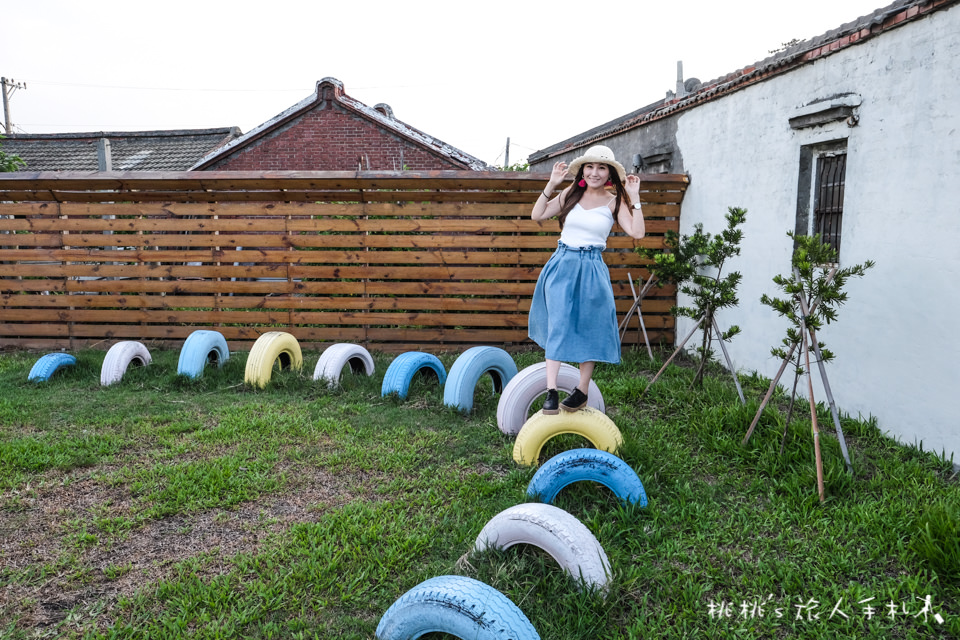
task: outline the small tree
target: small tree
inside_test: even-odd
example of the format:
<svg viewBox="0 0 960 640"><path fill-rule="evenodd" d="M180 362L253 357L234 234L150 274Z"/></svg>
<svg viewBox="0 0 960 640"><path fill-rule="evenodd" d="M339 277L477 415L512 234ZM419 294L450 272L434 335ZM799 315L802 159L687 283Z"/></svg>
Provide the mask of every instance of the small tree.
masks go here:
<svg viewBox="0 0 960 640"><path fill-rule="evenodd" d="M701 386L706 363L713 356L712 345L714 340L729 341L741 331L735 324L722 333L714 318L718 310L736 306L739 302L736 290L743 276L735 271L724 275L723 270L728 260L739 253L743 233L739 227L745 222L746 209L729 207L726 215L727 227L716 237L704 232L702 222L695 225L693 235L680 237L674 232L668 231L665 236L666 252L648 249L637 249L642 255L655 261L650 270L658 285L675 284L680 292L691 297L691 306L673 306L671 313L696 320L703 332L701 345L697 350L701 358L693 383L694 386Z"/></svg>
<svg viewBox="0 0 960 640"><path fill-rule="evenodd" d="M849 277L862 277L867 269L872 268L875 263L869 260L861 264L844 268L834 267L838 260L838 253L830 245L823 243L821 235L807 236L786 232L796 245L792 259L792 273L787 276L777 275L772 281L786 294L787 298L776 298L763 294L760 301L789 320L790 324L780 346L770 349L773 356L788 360L788 350L792 352L802 343L804 331L816 331L836 320L838 307L847 301L847 295L843 290ZM827 362L833 359L834 354L825 348L824 343L818 343L822 361ZM805 313L801 305L801 298L809 304L817 303L815 307ZM798 370L802 376L802 367L798 366Z"/></svg>
<svg viewBox="0 0 960 640"><path fill-rule="evenodd" d="M781 447L782 452L792 415L798 380L811 366L810 350L814 351L813 361L819 365L842 449L849 469L850 465L835 404L822 365L835 357L816 336L817 331L836 320L838 307L847 301L847 293L842 291L850 277L863 277L866 270L875 266L869 259L862 264L839 268L837 250L822 241L821 235L807 236L787 232L788 236L795 241L795 249L791 260L792 270L788 276L778 275L772 279L786 296L781 298L762 295L760 301L788 319L790 323L780 345L772 348L770 353L784 362L762 403L744 439L744 444L752 432L781 374L788 363L793 365L795 377ZM811 417L815 435L818 431L811 384L810 391ZM818 479L821 474L818 450Z"/></svg>
<svg viewBox="0 0 960 640"><path fill-rule="evenodd" d="M17 155L9 155L0 148L0 172L14 172L26 167L26 163ZM0 135L0 141L6 137L1 135Z"/></svg>

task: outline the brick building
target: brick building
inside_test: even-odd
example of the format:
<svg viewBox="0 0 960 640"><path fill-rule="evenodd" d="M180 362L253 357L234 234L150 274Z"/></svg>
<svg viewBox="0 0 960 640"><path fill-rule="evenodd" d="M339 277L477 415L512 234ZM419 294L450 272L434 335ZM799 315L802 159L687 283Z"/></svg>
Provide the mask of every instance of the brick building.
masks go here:
<svg viewBox="0 0 960 640"><path fill-rule="evenodd" d="M193 166L192 170L242 171L301 170L347 171L366 170L378 171L415 170L487 170L486 163L396 119L388 105L382 104L370 107L345 94L343 85L339 80L327 77L317 83L315 93L247 133L206 155Z"/></svg>

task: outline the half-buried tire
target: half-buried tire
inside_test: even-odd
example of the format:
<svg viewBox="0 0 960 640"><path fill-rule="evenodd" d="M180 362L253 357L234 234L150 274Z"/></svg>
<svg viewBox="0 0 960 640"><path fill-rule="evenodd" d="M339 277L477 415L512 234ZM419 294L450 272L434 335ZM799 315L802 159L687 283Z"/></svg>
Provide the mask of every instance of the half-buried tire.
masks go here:
<svg viewBox="0 0 960 640"><path fill-rule="evenodd" d="M459 356L451 367L444 389L444 404L466 412L472 410L476 386L483 375L489 373L493 380L495 392L501 393L513 377L517 375L517 367L515 361L505 350L490 346L470 347Z"/></svg>
<svg viewBox="0 0 960 640"><path fill-rule="evenodd" d="M147 366L152 360L149 350L142 343L135 341L121 341L116 343L108 350L101 367L100 383L104 386L108 386L120 381L131 364L137 366Z"/></svg>
<svg viewBox="0 0 960 640"><path fill-rule="evenodd" d="M557 415L548 415L538 412L529 418L518 433L514 444L513 455L515 461L519 464L528 466L537 464L541 449L548 440L560 434L570 433L584 437L596 448L615 454L622 443L622 435L613 421L604 414L591 407L586 407L576 412L562 412Z"/></svg>
<svg viewBox="0 0 960 640"><path fill-rule="evenodd" d="M502 593L480 581L465 576L445 575L428 579L409 590L389 607L379 622L375 637L379 640L414 640L428 633L446 633L463 639L492 640L539 640L540 636L520 609Z"/></svg>
<svg viewBox="0 0 960 640"><path fill-rule="evenodd" d="M197 378L201 376L206 365L210 363L220 367L229 359L229 349L225 338L220 332L213 330L196 330L188 336L181 349L178 362L178 374L193 378Z"/></svg>
<svg viewBox="0 0 960 640"><path fill-rule="evenodd" d="M298 342L292 334L285 332L268 332L261 335L254 344L247 358L245 369L245 383L263 389L270 381L275 363L279 362L281 369L301 370L303 362L302 352Z"/></svg>

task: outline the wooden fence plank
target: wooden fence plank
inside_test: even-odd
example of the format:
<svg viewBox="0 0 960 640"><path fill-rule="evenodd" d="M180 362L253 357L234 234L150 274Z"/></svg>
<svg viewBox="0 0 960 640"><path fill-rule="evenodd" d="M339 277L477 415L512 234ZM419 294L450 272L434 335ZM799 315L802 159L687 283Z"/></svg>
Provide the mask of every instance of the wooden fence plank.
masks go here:
<svg viewBox="0 0 960 640"><path fill-rule="evenodd" d="M536 174L490 174L471 172L282 172L278 173L188 172L153 174L17 174L0 176L0 200L20 195L22 202L0 202L0 347L55 348L106 347L117 339L145 339L153 344L176 345L197 328L217 327L233 345L248 347L265 330L288 330L310 346L350 340L387 351L404 349L459 350L479 344L497 344L513 350L532 347L525 331L534 282L557 243L557 222L532 222L528 212L548 176ZM680 204L688 181L685 176L643 176L641 197L649 235L639 242L615 232L603 257L609 266L619 315L627 312L634 301L627 278L647 279L649 261L635 253L635 247L662 248L664 232L679 231ZM642 307L650 341L669 341L673 339L675 288L653 289ZM639 330L624 339L627 345L637 341Z"/></svg>

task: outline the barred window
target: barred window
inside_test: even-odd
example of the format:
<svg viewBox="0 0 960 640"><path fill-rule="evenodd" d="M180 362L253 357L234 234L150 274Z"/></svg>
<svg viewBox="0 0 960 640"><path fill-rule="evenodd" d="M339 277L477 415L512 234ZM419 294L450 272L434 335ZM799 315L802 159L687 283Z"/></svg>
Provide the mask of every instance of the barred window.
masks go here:
<svg viewBox="0 0 960 640"><path fill-rule="evenodd" d="M814 224L813 232L821 235L824 243L829 245L839 254L840 248L845 176L846 153L840 154L822 155L817 158L817 174L815 191Z"/></svg>
<svg viewBox="0 0 960 640"><path fill-rule="evenodd" d="M847 139L825 142L800 147L799 174L795 236L820 234L823 241L837 251L839 261L841 239L847 152Z"/></svg>

